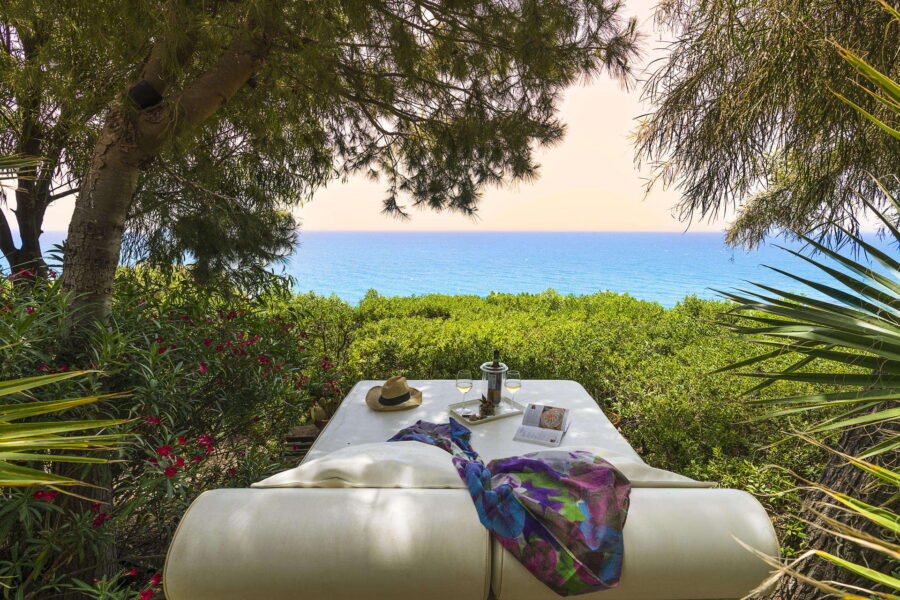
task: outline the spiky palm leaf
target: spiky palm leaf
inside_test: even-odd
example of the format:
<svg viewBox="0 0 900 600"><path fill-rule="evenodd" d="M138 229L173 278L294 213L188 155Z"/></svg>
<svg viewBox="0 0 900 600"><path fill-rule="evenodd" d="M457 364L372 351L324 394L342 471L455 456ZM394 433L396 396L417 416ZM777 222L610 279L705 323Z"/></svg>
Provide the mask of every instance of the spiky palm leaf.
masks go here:
<svg viewBox="0 0 900 600"><path fill-rule="evenodd" d="M768 418L836 407L840 412L823 419L810 428L809 432L825 432L900 419L900 407L889 404L900 399L900 264L893 258L849 231L843 230L847 236L883 267L884 272L876 271L805 236L803 240L825 257L821 261L792 250L786 250L821 270L831 282L819 283L776 268L770 268L824 295L826 300L799 295L761 284L753 284L756 290L719 291L724 296L738 304L730 313L742 316L743 320L729 325L734 332L769 349L764 353L725 367L719 371L735 370L761 364L775 357L794 355L798 360L782 371L758 372L738 371L742 376L764 380L754 390L777 381L798 381L858 388L804 396L752 401L758 404L780 405L780 410L767 413L758 418ZM861 459L892 451L900 447L900 437L896 435L862 453ZM839 373L809 370L818 358L845 365L846 369ZM888 217L876 211L895 241L900 245L900 232ZM885 191L895 208L900 211L897 201Z"/></svg>
<svg viewBox="0 0 900 600"><path fill-rule="evenodd" d="M68 450L85 451L109 450L117 448L125 434L63 435L72 432L111 427L126 422L125 420L83 420L77 421L15 422L22 419L48 414L92 403L115 395L100 395L66 400L30 401L0 405L0 486L21 486L44 485L53 486L86 485L78 480L14 463L24 461L91 463L105 463L107 459L81 454L59 454L55 452ZM84 375L91 371L75 371L0 382L0 396L24 393L32 389Z"/></svg>

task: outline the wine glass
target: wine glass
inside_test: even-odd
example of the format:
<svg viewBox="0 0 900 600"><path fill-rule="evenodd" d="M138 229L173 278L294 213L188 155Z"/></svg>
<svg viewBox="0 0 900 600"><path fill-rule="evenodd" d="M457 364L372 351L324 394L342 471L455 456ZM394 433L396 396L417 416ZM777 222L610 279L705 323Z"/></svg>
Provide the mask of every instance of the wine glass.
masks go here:
<svg viewBox="0 0 900 600"><path fill-rule="evenodd" d="M470 371L462 370L457 372L456 387L462 394L463 400L464 400L467 393L472 389L473 385L472 377Z"/></svg>
<svg viewBox="0 0 900 600"><path fill-rule="evenodd" d="M505 382L505 386L511 395L511 399L514 399L515 394L522 388L522 381L520 372L516 371L508 371Z"/></svg>

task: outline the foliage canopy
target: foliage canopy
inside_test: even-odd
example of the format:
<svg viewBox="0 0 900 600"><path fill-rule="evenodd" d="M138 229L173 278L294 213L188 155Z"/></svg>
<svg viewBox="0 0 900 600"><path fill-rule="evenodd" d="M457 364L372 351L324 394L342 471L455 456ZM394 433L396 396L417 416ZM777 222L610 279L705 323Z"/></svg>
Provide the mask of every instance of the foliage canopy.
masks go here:
<svg viewBox="0 0 900 600"><path fill-rule="evenodd" d="M676 185L683 195L678 208L682 218L712 218L734 207L738 213L728 232L729 243L753 247L773 232L807 233L813 226L823 225L818 234L841 237L840 231L828 225L837 222L854 231L864 208L861 196L881 206L887 205L873 176L895 192L900 185L893 175L900 160L900 144L869 120L860 117L836 92L888 123L897 123L889 108L868 95L862 73L849 78L846 62L835 52L833 40L867 60L871 66L890 78L900 76L900 26L876 0L820 0L797 2L790 0L670 0L660 3L657 22L673 35L668 57L651 72L644 94L655 106L638 133L638 158L654 166L654 180L664 185Z"/></svg>

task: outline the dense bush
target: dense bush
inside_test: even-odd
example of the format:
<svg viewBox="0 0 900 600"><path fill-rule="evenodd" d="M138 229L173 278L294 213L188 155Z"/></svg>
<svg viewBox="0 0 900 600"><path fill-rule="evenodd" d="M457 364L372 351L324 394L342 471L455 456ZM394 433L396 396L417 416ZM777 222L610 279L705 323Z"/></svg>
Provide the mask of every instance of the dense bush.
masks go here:
<svg viewBox="0 0 900 600"><path fill-rule="evenodd" d="M197 291L180 281L168 281L141 270L122 270L116 284L112 323L90 340L91 355L78 364L67 364L58 345L65 301L53 284L29 289L6 284L0 293L0 345L19 342L4 353L0 379L78 368L96 368L103 373L41 391L41 398L81 395L86 389L129 393L87 408L85 417L126 417L135 440L110 467L98 471L114 492L108 505L68 499L42 490L3 490L0 512L0 581L6 598L43 598L70 585L81 585L97 598L131 598L157 589L154 579L176 524L191 501L206 488L244 486L286 466L282 440L287 427L308 421L313 402L331 406L354 381L402 374L412 378L453 378L458 369L474 369L499 347L506 362L531 379L573 379L583 384L650 464L755 493L776 514L788 554L802 547L802 530L787 511L792 479L766 464L779 463L806 475L814 475L822 461L816 450L794 444L771 445L791 423L751 422L752 411L737 399L749 384L730 375L709 375L710 371L750 355L750 344L728 336L718 324L727 305L689 297L673 309L610 293L576 297L554 294L383 298L372 292L355 308L333 297L295 296L274 288L259 298ZM113 538L121 569L114 578L82 585L63 575ZM809 385L780 383L760 393L774 396L809 391Z"/></svg>
<svg viewBox="0 0 900 600"><path fill-rule="evenodd" d="M97 598L134 598L137 592L156 591L155 575L180 517L197 494L211 488L244 486L286 466L282 458L285 429L307 419L311 398L339 394L335 369L306 348L306 337L290 310L274 309L277 292L268 301L218 297L192 290L178 282L157 281L145 273L123 270L117 282L112 322L88 343L92 353L79 364L67 363L65 348L58 348L65 300L53 285L22 290L8 284L0 293L0 345L16 344L4 351L0 380L77 368L99 369L103 373L40 391L39 399L80 396L85 392L120 391L129 394L90 406L80 416L131 419L125 430L134 434L133 443L114 457L122 462L72 473L112 487L112 502L97 503L69 498L47 490L21 489L0 491L0 583L5 598L46 598L76 582L60 575L92 561L107 539L114 539L122 573L97 584ZM71 418L71 410L59 418Z"/></svg>

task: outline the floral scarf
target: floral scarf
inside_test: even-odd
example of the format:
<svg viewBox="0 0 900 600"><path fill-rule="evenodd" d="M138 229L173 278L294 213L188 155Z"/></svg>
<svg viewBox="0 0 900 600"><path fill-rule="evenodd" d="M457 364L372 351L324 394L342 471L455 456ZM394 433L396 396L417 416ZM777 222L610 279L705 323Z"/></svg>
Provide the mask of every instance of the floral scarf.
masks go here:
<svg viewBox="0 0 900 600"><path fill-rule="evenodd" d="M561 596L584 594L618 586L624 552L622 533L627 514L631 486L626 478L604 459L584 451L548 450L492 461L485 466L470 444L470 430L451 418L448 424L437 424L421 421L398 432L388 441L418 441L437 446L453 455L453 463L472 496L481 523L537 578Z"/></svg>

